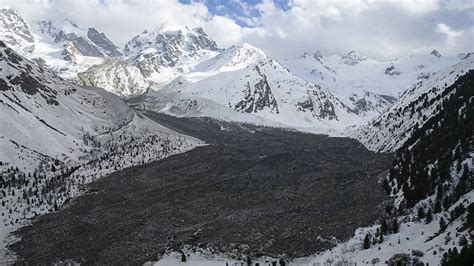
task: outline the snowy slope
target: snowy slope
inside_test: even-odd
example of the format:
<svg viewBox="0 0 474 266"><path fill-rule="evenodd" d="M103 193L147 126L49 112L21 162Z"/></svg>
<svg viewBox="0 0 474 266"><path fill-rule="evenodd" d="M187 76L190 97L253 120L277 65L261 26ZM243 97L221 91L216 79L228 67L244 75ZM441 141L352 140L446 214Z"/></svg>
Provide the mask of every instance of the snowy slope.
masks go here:
<svg viewBox="0 0 474 266"><path fill-rule="evenodd" d="M188 114L181 107L179 115L197 116L223 117L215 111L218 105L222 109L226 109L226 119L253 123L256 116L276 124L281 124L291 127L325 130L340 128L362 122L360 118L329 92L290 73L277 62L267 57L265 53L258 49L247 44L242 44L225 50L215 57L196 65L195 70L184 75L158 91L150 91L145 97L146 107L153 110L171 112L178 102L171 99L167 104L162 102L162 95L175 95L180 99L187 99L194 100L195 109L199 109L199 114L188 108ZM158 100L162 103L157 106Z"/></svg>
<svg viewBox="0 0 474 266"><path fill-rule="evenodd" d="M40 68L30 61L22 57L1 43L0 79L1 127L1 138L2 148L0 152L0 160L20 166L22 170L34 170L38 165L38 160L42 157L57 159L65 163L77 163L85 160L84 156L94 147L83 143L86 138L105 135L122 129L136 123L135 127L147 119L138 115L127 105L114 95L99 89L74 85L63 80L51 73ZM38 155L38 158L19 160L22 156L22 150ZM173 133L156 125L157 132L163 132L164 135ZM15 153L6 152L7 148Z"/></svg>
<svg viewBox="0 0 474 266"><path fill-rule="evenodd" d="M410 137L415 128L422 126L428 119L439 112L439 107L445 97L449 97L450 93L444 94L444 89L454 83L457 77L471 69L474 69L474 57L471 52L463 57L459 62L442 70L426 79L421 79L410 89L405 92L395 104L373 120L357 129L351 136L357 139L369 149L382 152L393 151L402 146L406 139Z"/></svg>
<svg viewBox="0 0 474 266"><path fill-rule="evenodd" d="M426 78L459 61L460 57L443 57L435 50L431 54L409 56L386 62L369 59L356 51L352 51L343 57L335 56L324 57L321 53L310 54L306 53L295 59L283 61L284 66L289 68L291 72L309 81L322 86L326 88L354 111L364 117L373 118L390 106L400 97L403 92L417 82Z"/></svg>
<svg viewBox="0 0 474 266"><path fill-rule="evenodd" d="M4 257L5 240L8 234L31 217L57 209L69 198L77 195L84 184L117 170L163 158L172 154L188 150L202 143L196 139L176 133L137 113L116 96L101 89L74 85L45 70L6 47L5 43L0 42L0 169L1 183L0 192L3 204L0 208L2 215L0 230L0 258Z"/></svg>
<svg viewBox="0 0 474 266"><path fill-rule="evenodd" d="M471 192L462 197L445 212L434 215L432 222L428 223L424 220L417 220L415 213L402 217L401 220L406 222L401 223L400 232L385 236L383 242L373 245L368 249L363 249L362 244L366 234L376 235L376 231L379 227L378 225L359 229L355 232L355 236L347 242L341 243L332 249L321 253L309 258L303 258L290 263L290 265L322 265L330 262L334 264L344 262L348 265L361 265L370 264L383 265L395 255L404 253L416 258L425 263L429 263L429 265L439 265L444 252L455 247L459 250L462 250L458 240L463 236L469 238L469 232L458 232L465 220L465 214L448 224L446 230L440 230L439 220L442 216L444 220L449 220L450 212L462 203L465 207L474 202L474 192ZM417 250L421 252L422 256L414 256Z"/></svg>

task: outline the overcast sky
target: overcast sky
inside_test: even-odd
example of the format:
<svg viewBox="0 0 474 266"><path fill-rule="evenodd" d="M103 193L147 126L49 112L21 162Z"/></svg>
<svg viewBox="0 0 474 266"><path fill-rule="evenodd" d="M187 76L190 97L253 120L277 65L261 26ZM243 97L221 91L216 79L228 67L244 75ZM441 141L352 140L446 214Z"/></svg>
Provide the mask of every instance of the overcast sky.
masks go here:
<svg viewBox="0 0 474 266"><path fill-rule="evenodd" d="M351 50L357 50L370 57L378 59L392 59L399 56L417 53L425 53L437 48L442 54L455 54L474 50L474 0L464 0L345 0L204 0L198 1L190 0L0 0L0 6L10 6L16 8L30 23L42 19L60 19L69 18L83 28L94 27L108 35L120 48L134 36L146 29L151 30L166 22L171 22L191 27L200 26L224 48L237 43L246 42L261 48L272 56L281 59L319 50L326 54L345 54Z"/></svg>

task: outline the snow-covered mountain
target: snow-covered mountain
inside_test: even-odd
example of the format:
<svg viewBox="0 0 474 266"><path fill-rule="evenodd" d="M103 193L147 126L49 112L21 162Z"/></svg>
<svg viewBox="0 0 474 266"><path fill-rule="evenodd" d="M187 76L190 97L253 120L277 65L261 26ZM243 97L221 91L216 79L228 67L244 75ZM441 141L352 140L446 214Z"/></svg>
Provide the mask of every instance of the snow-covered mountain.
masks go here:
<svg viewBox="0 0 474 266"><path fill-rule="evenodd" d="M157 86L164 84L181 75L188 72L193 69L195 65L204 60L214 56L218 53L219 49L214 41L200 28L191 29L169 23L165 23L153 31L150 32L146 31L136 36L125 45L124 52L130 62L139 68L144 76Z"/></svg>
<svg viewBox="0 0 474 266"><path fill-rule="evenodd" d="M79 27L72 21L65 19L66 20L54 21L41 21L36 24L36 32L48 37L55 43L61 44L65 45L65 44L73 46L78 53L83 56L95 57L114 56L119 56L122 54L118 51L118 47L113 44L103 33L99 33L95 28L84 29Z"/></svg>
<svg viewBox="0 0 474 266"><path fill-rule="evenodd" d="M6 235L32 217L47 212L57 210L68 198L78 195L83 185L100 177L130 166L139 165L190 149L201 143L199 140L177 133L158 124L136 112L115 95L98 88L81 86L70 83L21 56L6 46L5 42L0 42L0 178L2 197L0 212L4 214L0 228L0 257L4 258ZM16 195L24 195L20 199Z"/></svg>
<svg viewBox="0 0 474 266"><path fill-rule="evenodd" d="M13 163L23 171L31 171L36 169L44 159L59 160L64 163L75 164L90 160L94 155L95 147L86 139L101 138L107 142L107 135L130 133L139 136L146 134L170 135L172 132L140 116L116 96L100 89L89 87L74 85L39 67L16 53L2 42L0 46L0 82L1 138L0 161L7 165Z"/></svg>
<svg viewBox="0 0 474 266"><path fill-rule="evenodd" d="M452 66L433 74L426 78L419 79L417 83L403 94L399 100L387 110L367 124L362 126L354 132L353 136L371 150L387 152L397 150L408 139L416 128L420 127L433 116L437 114L440 110L440 106L445 98L450 96L452 92L444 90L451 85L461 75L474 68L474 57L472 53L468 53L457 63Z"/></svg>
<svg viewBox="0 0 474 266"><path fill-rule="evenodd" d="M286 60L281 64L267 57L262 51L243 45L223 50L200 28L192 28L166 23L151 31L145 31L129 40L122 52L103 34L92 28L83 28L68 20L36 22L31 28L14 9L1 9L0 22L5 26L0 29L0 36L21 53L44 68L49 68L62 77L84 85L100 87L126 98L138 96L149 90L160 90L161 99L153 96L156 107L150 106L156 110L174 110L183 115L206 115L225 118L252 114L253 119L271 121L293 127L334 128L360 124L377 116L393 104L407 89L437 73L444 71L461 60L459 56L443 56L437 51L424 55L415 55L384 62L371 59L354 50L343 56L324 56L319 52L312 54L307 53L296 59ZM173 102L174 108L170 108L169 101Z"/></svg>
<svg viewBox="0 0 474 266"><path fill-rule="evenodd" d="M25 53L30 52L34 49L34 37L29 28L28 24L14 9L8 8L2 8L0 11L0 37L2 41L3 41L12 47L15 47L17 50Z"/></svg>
<svg viewBox="0 0 474 266"><path fill-rule="evenodd" d="M146 31L136 36L125 45L124 52L125 56L113 63L109 61L91 68L80 75L79 81L88 84L104 88L108 90L123 96L135 96L144 93L148 87L155 89L159 89L176 78L191 71L197 64L216 55L220 50L212 39L200 28L191 29L168 23L166 23L152 31Z"/></svg>
<svg viewBox="0 0 474 266"><path fill-rule="evenodd" d="M474 177L474 129L474 72L472 56L468 54L462 61L452 68L452 72L439 73L406 93L392 110L381 116L382 120L376 120L377 126L373 129L381 132L384 138L388 130L399 140L382 142L381 150L397 149L393 163L388 175L382 182L385 189L394 200L392 206L385 211L393 217L386 217L374 225L358 229L353 238L309 259L298 261L298 265L322 264L329 261L335 264L376 264L383 263L391 265L397 264L408 265L472 265L472 235L474 228L474 189L472 181ZM370 131L371 137L375 131ZM402 130L407 133L401 135Z"/></svg>
<svg viewBox="0 0 474 266"><path fill-rule="evenodd" d="M250 122L263 119L270 123L293 127L326 130L343 127L364 121L329 92L318 86L295 76L274 60L270 58L262 51L248 44L242 44L225 50L215 57L201 63L196 66L193 71L181 76L168 85L158 91L150 91L145 97L146 108L177 115L192 116L208 116L223 119Z"/></svg>
<svg viewBox="0 0 474 266"><path fill-rule="evenodd" d="M36 21L31 23L27 23L16 10L9 8L0 9L0 35L1 39L16 51L44 68L48 68L65 79L76 79L77 73L82 72L94 65L102 63L105 57L114 57L121 56L121 52L104 34L99 32L94 28L83 28L68 19L49 21Z"/></svg>
<svg viewBox="0 0 474 266"><path fill-rule="evenodd" d="M293 73L309 81L320 85L326 88L359 115L368 119L375 117L385 109L393 104L401 95L407 89L417 82L426 78L456 63L461 58L457 57L442 56L436 51L426 55L413 55L386 62L370 59L356 51L352 51L346 55L341 57L336 55L325 57L319 52L312 54L306 53L295 59L282 61L284 65Z"/></svg>

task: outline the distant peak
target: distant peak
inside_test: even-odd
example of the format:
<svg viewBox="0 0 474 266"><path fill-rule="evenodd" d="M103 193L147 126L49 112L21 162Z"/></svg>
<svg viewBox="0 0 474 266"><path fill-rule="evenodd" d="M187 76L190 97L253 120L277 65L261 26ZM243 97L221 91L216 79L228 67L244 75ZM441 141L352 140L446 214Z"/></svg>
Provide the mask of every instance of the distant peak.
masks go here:
<svg viewBox="0 0 474 266"><path fill-rule="evenodd" d="M71 20L69 19L64 19L63 23L65 24L69 24L76 28L78 28L77 24Z"/></svg>
<svg viewBox="0 0 474 266"><path fill-rule="evenodd" d="M69 19L64 19L44 20L38 22L38 24L42 27L54 28L58 30L63 30L66 32L75 31L80 29L81 30L77 24L73 21Z"/></svg>
<svg viewBox="0 0 474 266"><path fill-rule="evenodd" d="M355 50L350 51L349 53L342 57L343 58L356 58L364 60L368 59L364 56L364 55L359 52Z"/></svg>
<svg viewBox="0 0 474 266"><path fill-rule="evenodd" d="M205 34L205 33L202 27L197 27L193 29L193 31L199 34Z"/></svg>
<svg viewBox="0 0 474 266"><path fill-rule="evenodd" d="M179 25L174 23L168 22L166 22L164 23L158 27L156 31L161 33L170 32L175 32L179 31L184 32L189 31L188 27Z"/></svg>
<svg viewBox="0 0 474 266"><path fill-rule="evenodd" d="M435 56L439 58L441 57L441 55L437 50L433 50L430 54Z"/></svg>
<svg viewBox="0 0 474 266"><path fill-rule="evenodd" d="M261 51L261 50L250 44L245 42L242 43L234 47L238 48L236 49L241 49L256 50Z"/></svg>
<svg viewBox="0 0 474 266"><path fill-rule="evenodd" d="M259 54L266 56L266 55L263 51L256 47L248 43L244 43L246 42L230 47L229 50L236 51L244 51L248 53Z"/></svg>
<svg viewBox="0 0 474 266"><path fill-rule="evenodd" d="M318 60L324 57L320 51L316 51L313 55L313 59L314 58Z"/></svg>
<svg viewBox="0 0 474 266"><path fill-rule="evenodd" d="M317 51L312 54L308 53L309 52L304 52L299 58L305 59L306 58L311 57L317 60L319 60L324 57L320 51Z"/></svg>
<svg viewBox="0 0 474 266"><path fill-rule="evenodd" d="M354 65L359 63L359 62L367 60L367 57L366 57L359 52L354 50L352 50L346 55L342 57L341 58L342 62L348 65Z"/></svg>

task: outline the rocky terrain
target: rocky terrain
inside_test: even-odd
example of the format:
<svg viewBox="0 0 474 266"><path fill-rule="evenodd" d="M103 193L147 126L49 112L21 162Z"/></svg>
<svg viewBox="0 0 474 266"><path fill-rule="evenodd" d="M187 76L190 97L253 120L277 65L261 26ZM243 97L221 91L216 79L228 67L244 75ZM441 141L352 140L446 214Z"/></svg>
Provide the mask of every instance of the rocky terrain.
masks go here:
<svg viewBox="0 0 474 266"><path fill-rule="evenodd" d="M57 262L97 263L101 264L130 263L135 264L157 259L167 250L181 250L185 244L202 247L232 256L265 254L278 256L284 254L290 257L305 256L332 246L338 241L349 238L357 227L369 224L382 212L387 199L377 179L385 173L392 155L371 153L354 140L280 130L242 124L218 122L210 119L181 119L147 112L149 117L175 130L205 140L209 145L156 162L118 172L91 184L86 194L68 203L62 211L42 216L16 233L22 239L10 247L19 255L21 263L46 264Z"/></svg>

